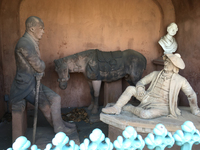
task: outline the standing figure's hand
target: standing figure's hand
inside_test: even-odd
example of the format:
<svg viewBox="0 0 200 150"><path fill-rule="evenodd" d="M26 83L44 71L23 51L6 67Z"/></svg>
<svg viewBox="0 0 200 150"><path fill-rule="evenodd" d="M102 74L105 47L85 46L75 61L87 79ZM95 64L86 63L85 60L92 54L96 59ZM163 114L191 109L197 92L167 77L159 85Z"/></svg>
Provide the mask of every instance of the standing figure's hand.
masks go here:
<svg viewBox="0 0 200 150"><path fill-rule="evenodd" d="M40 80L41 80L42 76L43 78L44 72L40 73L35 73L35 76L37 81Z"/></svg>

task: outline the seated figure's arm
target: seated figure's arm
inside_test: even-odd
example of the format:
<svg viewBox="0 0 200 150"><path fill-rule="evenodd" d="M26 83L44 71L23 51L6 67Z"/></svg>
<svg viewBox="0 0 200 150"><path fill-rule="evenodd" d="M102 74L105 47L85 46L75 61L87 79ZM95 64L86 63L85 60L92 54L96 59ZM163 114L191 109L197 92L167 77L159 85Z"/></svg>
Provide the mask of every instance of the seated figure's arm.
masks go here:
<svg viewBox="0 0 200 150"><path fill-rule="evenodd" d="M190 107L192 114L199 116L200 116L200 111L198 107L197 100L197 96L195 92L187 80L185 79L181 88L182 91L184 92L188 99Z"/></svg>
<svg viewBox="0 0 200 150"><path fill-rule="evenodd" d="M153 79L155 77L156 71L153 72L147 75L137 82L136 87L140 87L139 86L145 87L145 85L149 84Z"/></svg>
<svg viewBox="0 0 200 150"><path fill-rule="evenodd" d="M138 97L140 97L144 96L145 92L145 85L149 84L153 79L155 76L156 71L155 73L155 71L151 73L143 78L139 81L137 82L136 87L136 92Z"/></svg>

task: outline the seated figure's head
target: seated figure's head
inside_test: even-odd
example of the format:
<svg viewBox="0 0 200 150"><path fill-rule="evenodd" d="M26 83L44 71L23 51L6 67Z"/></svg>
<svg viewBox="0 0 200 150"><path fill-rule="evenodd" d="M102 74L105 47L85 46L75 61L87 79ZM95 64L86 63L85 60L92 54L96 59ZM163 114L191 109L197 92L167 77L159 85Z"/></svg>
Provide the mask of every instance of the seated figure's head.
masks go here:
<svg viewBox="0 0 200 150"><path fill-rule="evenodd" d="M39 40L41 39L44 32L44 24L42 20L38 17L34 16L32 16L28 18L27 19L25 23L26 27L26 32L27 32L32 36L33 36L34 39Z"/></svg>
<svg viewBox="0 0 200 150"><path fill-rule="evenodd" d="M185 68L185 64L182 59L180 55L181 54L176 53L174 54L166 54L163 56L164 64L164 70L167 71L173 71L174 73L178 73L179 71L179 69L183 69Z"/></svg>
<svg viewBox="0 0 200 150"><path fill-rule="evenodd" d="M169 35L173 36L177 33L178 29L178 25L177 27L176 23L172 23L167 27L167 31Z"/></svg>

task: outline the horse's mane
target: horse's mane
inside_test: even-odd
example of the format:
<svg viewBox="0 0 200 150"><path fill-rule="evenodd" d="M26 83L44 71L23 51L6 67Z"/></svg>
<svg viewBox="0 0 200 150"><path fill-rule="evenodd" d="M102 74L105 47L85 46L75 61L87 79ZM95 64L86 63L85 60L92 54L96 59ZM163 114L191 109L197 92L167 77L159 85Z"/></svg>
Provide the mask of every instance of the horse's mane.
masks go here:
<svg viewBox="0 0 200 150"><path fill-rule="evenodd" d="M59 58L61 59L54 60L55 66L58 68L60 68L62 65L64 61L63 62L63 58Z"/></svg>
<svg viewBox="0 0 200 150"><path fill-rule="evenodd" d="M94 52L94 49L90 49L90 50L83 51L78 53L76 53L72 55L67 56L56 60L54 60L54 62L57 68L58 67L59 68L64 65L67 65L67 63L69 60L73 60L78 59L79 56L87 55L89 57L91 54L91 52Z"/></svg>

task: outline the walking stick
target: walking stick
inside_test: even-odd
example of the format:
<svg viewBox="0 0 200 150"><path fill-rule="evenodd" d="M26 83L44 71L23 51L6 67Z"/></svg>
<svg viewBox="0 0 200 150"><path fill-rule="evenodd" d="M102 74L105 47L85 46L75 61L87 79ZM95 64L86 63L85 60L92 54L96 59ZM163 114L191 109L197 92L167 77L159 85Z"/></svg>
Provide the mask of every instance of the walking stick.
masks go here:
<svg viewBox="0 0 200 150"><path fill-rule="evenodd" d="M36 88L35 103L35 110L34 117L33 132L33 139L32 144L35 144L35 139L36 131L37 121L38 107L38 99L39 93L40 81L43 75L43 73L36 73L35 77L36 75Z"/></svg>

